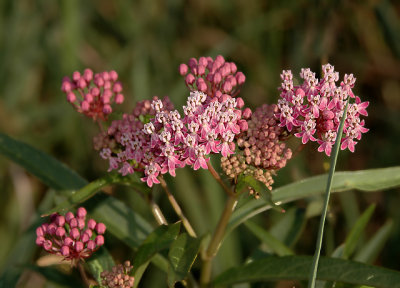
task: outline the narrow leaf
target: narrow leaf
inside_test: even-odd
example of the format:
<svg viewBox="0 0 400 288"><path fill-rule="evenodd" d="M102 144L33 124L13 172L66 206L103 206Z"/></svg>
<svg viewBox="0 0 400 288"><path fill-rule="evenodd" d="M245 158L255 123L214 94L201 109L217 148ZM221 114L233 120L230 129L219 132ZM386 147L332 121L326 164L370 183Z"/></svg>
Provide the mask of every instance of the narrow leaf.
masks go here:
<svg viewBox="0 0 400 288"><path fill-rule="evenodd" d="M313 260L311 256L289 256L281 257L271 256L260 260L256 260L248 264L233 268L216 277L213 284L220 286L232 285L237 283L270 281L283 280L307 280L309 271ZM348 284L365 285L380 288L396 288L400 287L400 272L384 268L342 259L321 257L317 277L319 280L343 282Z"/></svg>
<svg viewBox="0 0 400 288"><path fill-rule="evenodd" d="M170 266L168 273L168 285L173 288L176 281L180 281L186 278L197 256L200 247L201 239L195 238L190 237L187 233L183 233L172 243L169 251L168 255Z"/></svg>
<svg viewBox="0 0 400 288"><path fill-rule="evenodd" d="M357 221L347 237L345 241L345 244L343 256L344 259L349 259L353 253L359 240L373 213L375 209L375 205L373 204L369 206L369 207L360 217Z"/></svg>
<svg viewBox="0 0 400 288"><path fill-rule="evenodd" d="M86 265L88 269L94 278L98 283L101 283L100 273L106 270L110 271L113 266L115 266L115 263L110 253L103 247L101 247L94 255L87 260Z"/></svg>
<svg viewBox="0 0 400 288"><path fill-rule="evenodd" d="M137 252L133 263L134 269L133 273L143 264L144 264L149 260L157 253L163 250L168 248L178 235L180 230L181 223L179 222L168 226L164 225L158 227L150 234L139 248Z"/></svg>
<svg viewBox="0 0 400 288"><path fill-rule="evenodd" d="M264 243L268 246L269 249L279 256L283 256L292 255L294 254L292 250L283 243L281 242L267 231L263 229L263 228L254 223L250 221L246 221L245 224L246 228L247 228L258 238Z"/></svg>
<svg viewBox="0 0 400 288"><path fill-rule="evenodd" d="M39 178L45 184L57 190L70 189L76 189L86 185L86 180L81 177L75 172L51 156L28 145L22 142L15 140L8 136L0 132L0 152L11 160L25 168L29 172Z"/></svg>

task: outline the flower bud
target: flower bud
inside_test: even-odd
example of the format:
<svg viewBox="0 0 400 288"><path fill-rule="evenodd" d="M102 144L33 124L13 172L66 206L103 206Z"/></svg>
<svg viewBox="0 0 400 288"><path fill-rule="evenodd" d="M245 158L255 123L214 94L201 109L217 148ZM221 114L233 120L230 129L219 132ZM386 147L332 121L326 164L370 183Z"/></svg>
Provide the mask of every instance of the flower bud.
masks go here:
<svg viewBox="0 0 400 288"><path fill-rule="evenodd" d="M97 223L96 227L95 227L97 234L104 234L106 230L106 228L105 224L101 223Z"/></svg>

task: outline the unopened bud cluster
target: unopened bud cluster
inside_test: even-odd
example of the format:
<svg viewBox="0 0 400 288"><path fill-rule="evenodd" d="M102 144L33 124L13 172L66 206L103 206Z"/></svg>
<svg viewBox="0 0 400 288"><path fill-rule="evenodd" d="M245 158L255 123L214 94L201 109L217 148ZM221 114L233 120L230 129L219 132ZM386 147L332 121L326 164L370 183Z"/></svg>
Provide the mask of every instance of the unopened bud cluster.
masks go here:
<svg viewBox="0 0 400 288"><path fill-rule="evenodd" d="M112 103L122 104L124 100L124 97L122 93L122 84L117 81L119 75L114 71L106 71L94 74L91 69L85 69L83 74L77 71L73 72L72 79L66 76L63 80L61 89L66 95L67 101L71 103L77 111L95 120L106 120L108 114L112 112Z"/></svg>
<svg viewBox="0 0 400 288"><path fill-rule="evenodd" d="M231 178L235 178L241 174L251 174L256 179L264 183L270 189L272 189L273 180L272 177L276 170L283 168L292 155L291 149L282 141L284 137L284 129L278 126L274 115L278 110L278 106L265 104L255 110L248 122L248 129L239 135L237 139L239 150L236 154L221 160L221 165L224 172Z"/></svg>
<svg viewBox="0 0 400 288"><path fill-rule="evenodd" d="M103 271L100 275L102 279L102 285L109 288L129 288L133 287L134 283L134 277L129 275L130 271L132 270L133 266L131 266L130 261L125 261L124 265L120 264L119 264L113 267L111 271Z"/></svg>
<svg viewBox="0 0 400 288"><path fill-rule="evenodd" d="M75 216L72 212L67 212L65 216L55 213L50 216L50 223L45 223L36 229L36 244L44 248L47 252L62 256L67 260L77 260L86 258L90 256L104 244L104 234L106 230L106 226L102 223L98 223L92 219L86 220L87 211L83 207L79 207Z"/></svg>

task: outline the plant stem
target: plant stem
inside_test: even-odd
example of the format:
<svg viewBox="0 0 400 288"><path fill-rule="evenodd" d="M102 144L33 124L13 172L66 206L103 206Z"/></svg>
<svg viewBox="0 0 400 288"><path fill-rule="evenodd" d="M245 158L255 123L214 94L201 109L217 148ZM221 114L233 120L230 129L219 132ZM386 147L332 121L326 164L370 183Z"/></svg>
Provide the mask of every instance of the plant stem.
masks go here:
<svg viewBox="0 0 400 288"><path fill-rule="evenodd" d="M320 221L317 239L316 248L310 273L309 278L308 288L315 288L316 279L318 266L322 244L325 223L328 207L330 195L334 172L340 147L342 134L348 106L348 101L347 101L341 121L337 134L336 140L333 149L333 154L331 159L330 168L325 195L324 205Z"/></svg>
<svg viewBox="0 0 400 288"><path fill-rule="evenodd" d="M220 176L215 170L210 161L207 162L208 170L216 181L219 183L224 190L225 192L228 196L233 196L235 195L226 185L222 180Z"/></svg>
<svg viewBox="0 0 400 288"><path fill-rule="evenodd" d="M170 192L165 181L162 177L159 177L159 180L162 187L166 193L169 201L179 218L181 219L182 223L190 236L196 238L197 236L195 232L190 223L183 213L183 212L178 203L174 197Z"/></svg>
<svg viewBox="0 0 400 288"><path fill-rule="evenodd" d="M86 274L85 270L81 262L80 261L77 263L78 269L82 278L84 282L87 287L90 287L91 284L89 279Z"/></svg>
<svg viewBox="0 0 400 288"><path fill-rule="evenodd" d="M226 202L225 207L221 216L218 224L215 230L212 238L206 251L202 254L203 262L201 273L200 283L202 288L209 287L209 283L211 278L212 266L212 260L216 255L223 239L228 222L237 202L237 195L230 193Z"/></svg>

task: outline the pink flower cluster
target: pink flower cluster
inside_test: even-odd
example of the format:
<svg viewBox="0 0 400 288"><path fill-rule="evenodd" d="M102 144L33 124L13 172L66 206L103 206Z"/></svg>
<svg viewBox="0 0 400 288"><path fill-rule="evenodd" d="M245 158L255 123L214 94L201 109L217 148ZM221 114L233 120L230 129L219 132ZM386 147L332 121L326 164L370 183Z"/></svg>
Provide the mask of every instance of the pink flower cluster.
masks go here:
<svg viewBox="0 0 400 288"><path fill-rule="evenodd" d="M111 105L115 102L117 104L123 103L124 99L122 92L122 84L116 80L118 79L118 73L112 70L112 71L93 74L93 71L89 69L85 69L83 74L77 71L73 72L72 79L66 76L63 80L61 89L66 95L67 101L71 103L77 111L95 120L106 120L108 114L112 113L112 109Z"/></svg>
<svg viewBox="0 0 400 288"><path fill-rule="evenodd" d="M322 66L323 74L323 78L319 81L310 69L302 69L300 75L304 82L296 87L293 83L293 76L290 70L285 71L281 74L282 84L280 89L281 93L278 103L279 111L275 115L279 121L280 127L286 127L289 132L302 139L303 145L310 140L315 141L320 145L318 149L319 153L324 151L329 157L337 135L341 118L343 115L345 105L348 98L355 98L355 102L348 105L347 113L344 128L344 134L341 143L341 149L343 150L347 148L353 152L357 141L361 139L362 133L366 133L369 129L364 127L365 121L360 119L360 115L367 116L368 114L366 110L370 102L361 102L360 98L354 94L352 90L356 80L352 74L344 76L344 80L338 86L336 83L339 79L339 73L334 71L334 66L327 64Z"/></svg>
<svg viewBox="0 0 400 288"><path fill-rule="evenodd" d="M35 230L37 235L36 244L43 247L47 252L62 256L67 260L77 260L86 258L90 256L104 244L104 239L103 235L106 230L106 226L102 223L97 223L94 219L89 219L86 224L86 216L87 212L84 207L79 207L75 216L72 212L68 212L65 216L60 215L57 213L52 214L50 218L50 223L43 224Z"/></svg>
<svg viewBox="0 0 400 288"><path fill-rule="evenodd" d="M177 110L166 110L162 100L154 100L151 105L152 109L156 112L154 117L145 123L142 130L138 130L139 124L128 125L135 128L122 132L117 140L120 145L118 153L109 148L102 149L100 153L103 159L108 159L110 163L110 170L117 169L124 175L128 174L140 169L144 170L145 177L141 179L151 187L155 183L159 183L158 175L168 173L174 177L176 168L181 168L189 164L196 170L200 168L207 169L207 156L211 153L220 153L226 157L234 153L235 149L234 137L248 128L246 119L251 116L251 111L247 108L242 111L243 100L233 98L226 94L219 97L211 98L203 92L196 91L189 94L187 105L183 107L184 113L183 119Z"/></svg>
<svg viewBox="0 0 400 288"><path fill-rule="evenodd" d="M185 82L190 91L199 91L205 93L211 98L216 97L218 98L225 94L231 95L233 97L237 96L241 87L245 81L245 76L242 72L238 72L235 63L225 61L224 56L218 55L214 60L210 57L191 58L187 64L181 64L179 68L179 73L185 77Z"/></svg>

